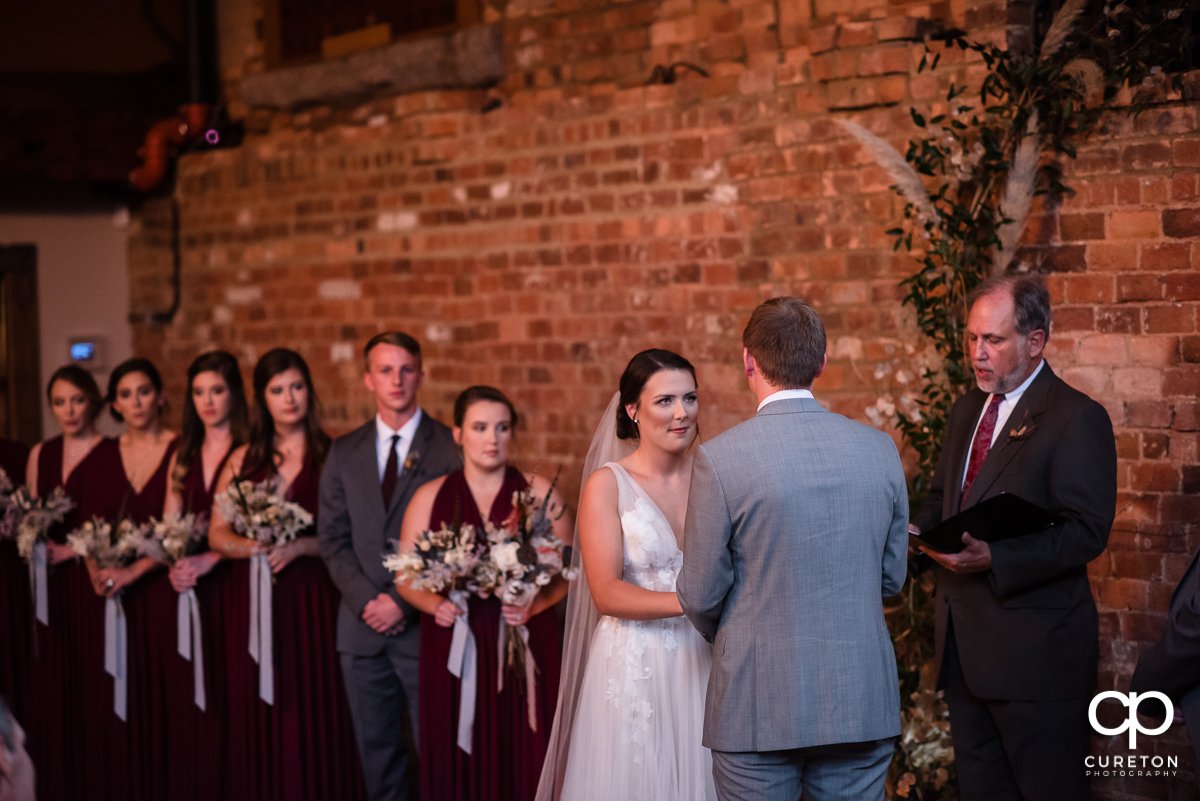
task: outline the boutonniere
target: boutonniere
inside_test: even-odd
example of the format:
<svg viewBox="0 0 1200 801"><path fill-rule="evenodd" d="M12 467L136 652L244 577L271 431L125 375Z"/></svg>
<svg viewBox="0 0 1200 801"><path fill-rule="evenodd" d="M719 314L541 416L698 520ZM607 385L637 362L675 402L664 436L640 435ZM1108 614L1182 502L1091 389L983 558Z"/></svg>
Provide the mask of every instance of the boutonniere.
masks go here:
<svg viewBox="0 0 1200 801"><path fill-rule="evenodd" d="M420 458L420 453L414 450L410 450L403 465L403 472L405 473L409 472Z"/></svg>
<svg viewBox="0 0 1200 801"><path fill-rule="evenodd" d="M1029 415L1027 411L1019 427L1010 429L1008 433L1007 442L1016 442L1028 439L1038 426L1035 424L1028 424L1026 421Z"/></svg>

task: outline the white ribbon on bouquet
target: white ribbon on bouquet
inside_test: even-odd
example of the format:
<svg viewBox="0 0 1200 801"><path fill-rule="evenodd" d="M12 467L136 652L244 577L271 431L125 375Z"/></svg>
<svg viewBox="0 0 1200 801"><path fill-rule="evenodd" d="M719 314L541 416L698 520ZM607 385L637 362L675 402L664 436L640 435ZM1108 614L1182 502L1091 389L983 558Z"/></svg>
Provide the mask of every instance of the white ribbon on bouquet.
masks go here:
<svg viewBox="0 0 1200 801"><path fill-rule="evenodd" d="M273 665L272 588L272 573L266 554L260 553L250 556L250 626L249 649L250 654L259 667L259 696L265 703L273 705L275 693Z"/></svg>
<svg viewBox="0 0 1200 801"><path fill-rule="evenodd" d="M197 707L206 711L206 696L204 674L201 625L198 598L193 587L178 595L177 616L177 649L180 656L193 663L194 701Z"/></svg>
<svg viewBox="0 0 1200 801"><path fill-rule="evenodd" d="M468 754L472 754L472 740L477 692L477 676L476 643L468 621L468 601L470 593L463 590L455 590L450 592L450 600L464 612L456 617L453 628L451 646L447 666L450 673L460 680L460 707L457 731L457 746Z"/></svg>
<svg viewBox="0 0 1200 801"><path fill-rule="evenodd" d="M29 563L30 582L37 620L45 626L49 626L48 613L47 547L45 542L36 542L33 546L32 554Z"/></svg>
<svg viewBox="0 0 1200 801"><path fill-rule="evenodd" d="M119 594L105 599L105 670L114 680L114 712L123 721L127 721L128 676L127 651L127 625L125 611Z"/></svg>

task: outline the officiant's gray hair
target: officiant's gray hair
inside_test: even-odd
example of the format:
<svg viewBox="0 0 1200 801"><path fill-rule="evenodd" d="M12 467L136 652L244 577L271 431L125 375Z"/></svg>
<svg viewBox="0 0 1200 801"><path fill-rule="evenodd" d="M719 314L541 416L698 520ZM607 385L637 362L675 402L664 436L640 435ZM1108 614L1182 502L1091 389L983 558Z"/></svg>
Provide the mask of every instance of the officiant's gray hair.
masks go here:
<svg viewBox="0 0 1200 801"><path fill-rule="evenodd" d="M823 367L826 345L826 333L819 316L813 308L796 297L782 296L765 301L754 310L743 334L743 344L753 358L762 374L771 385L783 389L806 389L811 387Z"/></svg>
<svg viewBox="0 0 1200 801"><path fill-rule="evenodd" d="M1033 331L1042 330L1047 341L1050 335L1052 323L1051 301L1048 290L1039 278L1032 276L1007 276L987 279L970 292L967 299L968 312L980 298L994 294L1003 293L1009 294L1013 298L1016 328L1019 335L1027 338Z"/></svg>

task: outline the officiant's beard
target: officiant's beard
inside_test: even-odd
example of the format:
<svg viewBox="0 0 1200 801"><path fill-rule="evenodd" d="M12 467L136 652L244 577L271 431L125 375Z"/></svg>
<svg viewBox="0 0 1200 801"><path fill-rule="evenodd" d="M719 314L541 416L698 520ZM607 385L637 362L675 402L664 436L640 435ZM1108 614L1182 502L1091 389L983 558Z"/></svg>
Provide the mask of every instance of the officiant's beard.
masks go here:
<svg viewBox="0 0 1200 801"><path fill-rule="evenodd" d="M1038 360L1021 360L1010 373L1002 375L997 374L994 369L995 363L991 360L983 364L973 361L972 365L975 370L977 384L982 391L997 394L1010 392L1022 383L1032 364L1041 359L1039 355ZM1023 353L1028 351L1028 337L1019 337L1017 352ZM981 367L986 371L982 376L978 371Z"/></svg>

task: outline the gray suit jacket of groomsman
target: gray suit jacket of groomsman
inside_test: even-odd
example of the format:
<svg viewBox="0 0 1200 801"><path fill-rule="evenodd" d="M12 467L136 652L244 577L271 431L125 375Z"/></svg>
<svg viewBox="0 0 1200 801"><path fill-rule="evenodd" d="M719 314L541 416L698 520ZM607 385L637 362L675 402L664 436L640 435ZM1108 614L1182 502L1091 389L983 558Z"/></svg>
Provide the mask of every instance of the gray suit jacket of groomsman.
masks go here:
<svg viewBox="0 0 1200 801"><path fill-rule="evenodd" d="M684 562L676 590L686 616L714 647L702 743L715 751L769 751L884 739L900 733L900 702L894 651L883 615L882 598L899 593L906 575L908 503L905 479L896 446L886 434L824 409L815 399L797 398L771 401L754 417L700 447L695 455L683 546Z"/></svg>
<svg viewBox="0 0 1200 801"><path fill-rule="evenodd" d="M392 574L382 566L387 540L398 540L404 512L413 494L422 484L459 468L458 451L449 428L423 412L406 460L409 465L399 476L390 507L384 510L376 450L377 430L375 419L332 442L320 480L319 550L342 596L337 633L337 651L358 656L372 656L384 650L385 638L362 620L364 606L386 590L404 611L410 627L419 620L419 614L396 593Z"/></svg>

